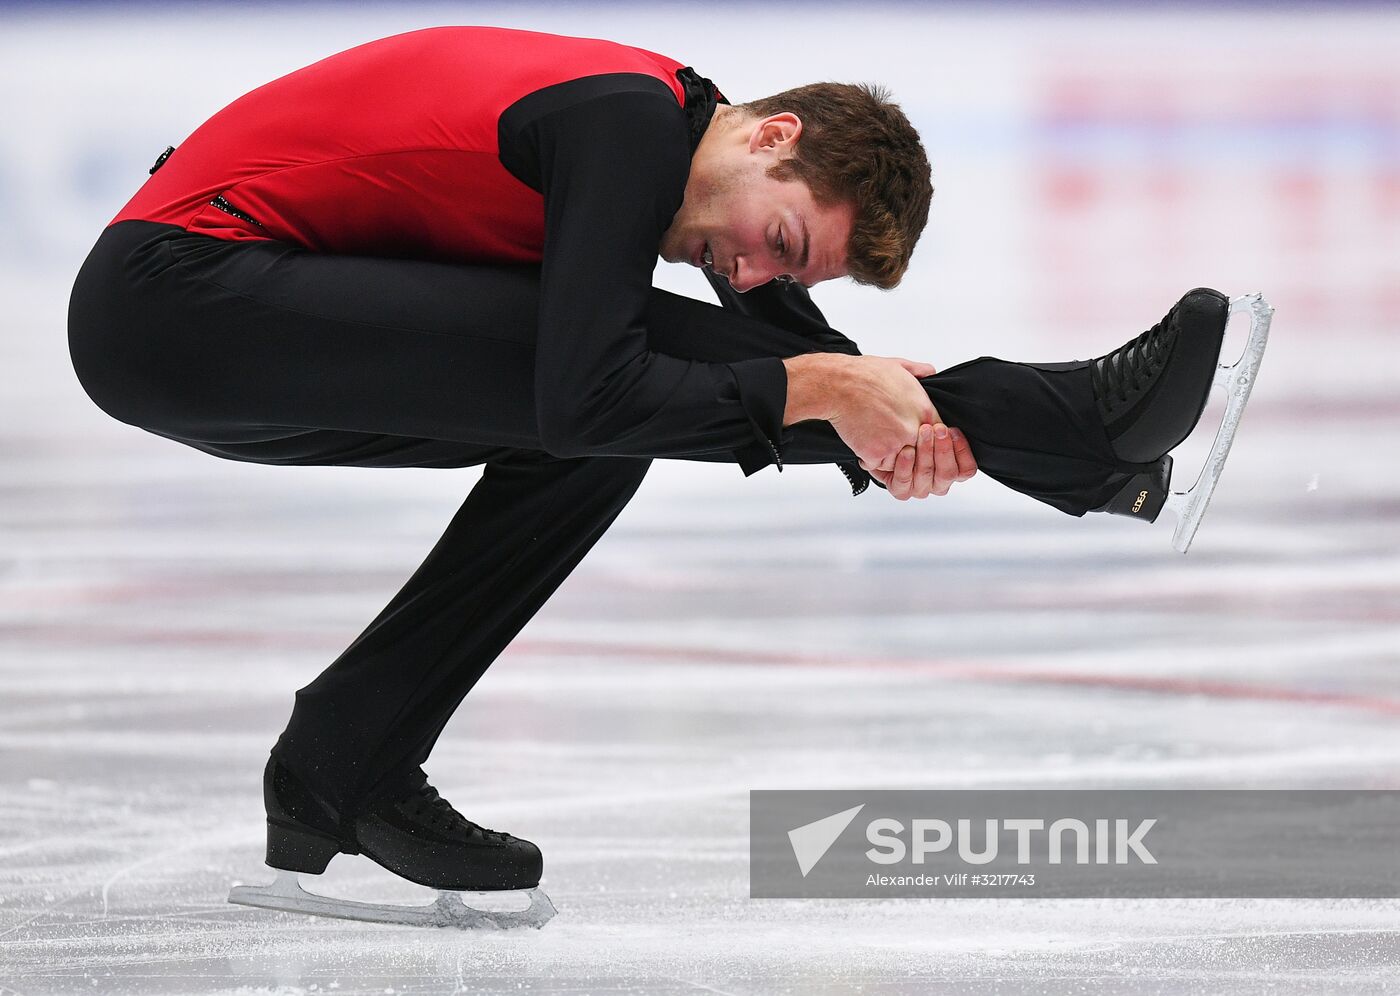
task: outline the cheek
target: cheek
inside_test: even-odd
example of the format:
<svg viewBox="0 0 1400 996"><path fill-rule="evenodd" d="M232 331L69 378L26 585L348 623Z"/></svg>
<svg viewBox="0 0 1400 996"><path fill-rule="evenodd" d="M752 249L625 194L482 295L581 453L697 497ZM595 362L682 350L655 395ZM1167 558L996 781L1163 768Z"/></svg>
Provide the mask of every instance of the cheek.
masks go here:
<svg viewBox="0 0 1400 996"><path fill-rule="evenodd" d="M751 253L762 246L764 239L762 222L755 220L759 213L759 206L745 201L735 201L730 203L729 210L722 220L724 234L732 245L733 251Z"/></svg>
<svg viewBox="0 0 1400 996"><path fill-rule="evenodd" d="M743 223L742 234L745 247L750 254L760 254L767 250L767 241L763 224L750 218Z"/></svg>

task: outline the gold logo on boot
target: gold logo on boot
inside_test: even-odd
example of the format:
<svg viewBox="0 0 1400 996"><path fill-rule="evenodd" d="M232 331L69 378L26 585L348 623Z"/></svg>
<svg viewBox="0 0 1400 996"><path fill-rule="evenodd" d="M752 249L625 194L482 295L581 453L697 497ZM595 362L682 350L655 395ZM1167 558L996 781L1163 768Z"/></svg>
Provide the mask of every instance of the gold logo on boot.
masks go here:
<svg viewBox="0 0 1400 996"><path fill-rule="evenodd" d="M1142 490L1133 505L1131 510L1133 514L1137 514L1140 510L1145 501L1148 496L1148 490Z"/></svg>

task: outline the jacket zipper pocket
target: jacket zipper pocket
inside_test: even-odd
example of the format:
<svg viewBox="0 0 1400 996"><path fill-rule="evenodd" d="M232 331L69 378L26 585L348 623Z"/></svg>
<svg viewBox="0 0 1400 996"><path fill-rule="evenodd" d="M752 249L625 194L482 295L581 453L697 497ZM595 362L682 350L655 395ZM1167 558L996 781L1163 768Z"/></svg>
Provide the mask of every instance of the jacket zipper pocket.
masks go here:
<svg viewBox="0 0 1400 996"><path fill-rule="evenodd" d="M216 208L234 217L261 228L265 227L254 218L230 204L224 196L220 194L213 198L209 203Z"/></svg>

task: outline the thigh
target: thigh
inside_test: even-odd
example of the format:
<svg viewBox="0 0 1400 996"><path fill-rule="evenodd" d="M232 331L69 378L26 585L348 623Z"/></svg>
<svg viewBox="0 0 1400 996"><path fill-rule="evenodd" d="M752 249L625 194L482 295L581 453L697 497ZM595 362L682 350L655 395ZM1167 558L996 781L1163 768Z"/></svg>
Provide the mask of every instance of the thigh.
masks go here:
<svg viewBox="0 0 1400 996"><path fill-rule="evenodd" d="M233 430L218 433L226 438L216 440L198 439L161 432L156 433L222 459L282 466L328 466L458 468L494 463L534 451L441 440L335 430L261 427L257 429Z"/></svg>
<svg viewBox="0 0 1400 996"><path fill-rule="evenodd" d="M167 436L212 444L267 443L302 430L327 430L353 445L356 435L522 448L538 448L532 393L537 276L528 269L319 254L274 242L229 242L188 234L173 227L125 221L107 230L80 272L70 307L69 334L75 368L93 400L116 417Z"/></svg>

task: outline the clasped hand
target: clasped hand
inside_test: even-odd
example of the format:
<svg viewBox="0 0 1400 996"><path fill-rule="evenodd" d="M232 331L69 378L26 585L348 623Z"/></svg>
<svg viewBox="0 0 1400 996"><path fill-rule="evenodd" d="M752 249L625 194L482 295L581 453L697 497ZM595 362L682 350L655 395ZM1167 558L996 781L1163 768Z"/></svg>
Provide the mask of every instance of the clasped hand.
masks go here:
<svg viewBox="0 0 1400 996"><path fill-rule="evenodd" d="M857 383L850 396L855 402L832 416L830 422L859 459L860 466L885 487L899 501L946 495L952 484L975 476L977 465L964 433L945 426L917 378L936 374L934 366L900 357L853 357Z"/></svg>

